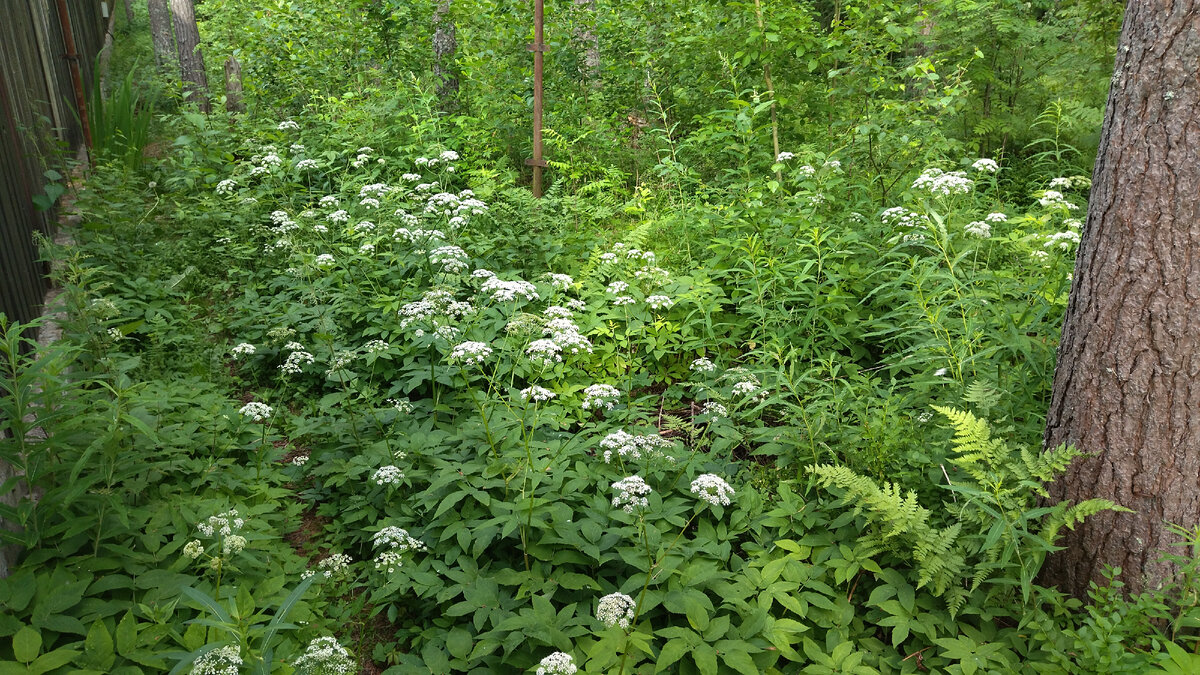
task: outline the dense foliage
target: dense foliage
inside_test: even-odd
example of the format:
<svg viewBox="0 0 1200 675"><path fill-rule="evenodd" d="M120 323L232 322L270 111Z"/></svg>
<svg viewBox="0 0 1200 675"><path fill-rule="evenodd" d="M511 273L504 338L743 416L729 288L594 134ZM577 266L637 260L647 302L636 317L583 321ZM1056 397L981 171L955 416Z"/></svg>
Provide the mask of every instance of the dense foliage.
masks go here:
<svg viewBox="0 0 1200 675"><path fill-rule="evenodd" d="M976 673L1193 672L1197 609L1191 549L1182 582L1129 598L1113 583L1082 603L1036 581L1059 531L1114 503L1043 505L1044 487L1079 454L1073 447L1041 451L1040 437L1120 7L1095 3L854 3L578 2L548 8L548 196L534 202L524 182L530 88L526 7L510 3L454 2L462 94L451 115L430 93L428 39L433 3L205 0L198 8L213 83L227 54L243 60L250 114L207 117L160 100L156 125L132 88L170 93L172 85L150 70L141 33L127 35L131 76L107 104L115 139L76 196L72 246L45 245L63 289L65 339L31 354L18 327L0 323L1 458L24 473L2 485L18 502L0 514L21 528L1 536L25 548L18 566L0 585L0 673L297 672Z"/></svg>

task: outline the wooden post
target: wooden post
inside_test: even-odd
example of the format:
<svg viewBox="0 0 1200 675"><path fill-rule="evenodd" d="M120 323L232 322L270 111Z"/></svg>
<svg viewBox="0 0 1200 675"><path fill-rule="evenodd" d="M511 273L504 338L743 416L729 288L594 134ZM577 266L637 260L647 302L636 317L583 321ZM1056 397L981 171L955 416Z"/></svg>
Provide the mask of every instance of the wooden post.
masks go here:
<svg viewBox="0 0 1200 675"><path fill-rule="evenodd" d="M543 155L542 133L543 91L543 68L545 47L543 31L543 0L534 0L534 42L528 49L534 53L534 89L533 132L533 158L525 162L533 167L533 181L532 190L534 198L540 198L542 194L542 170L546 165Z"/></svg>

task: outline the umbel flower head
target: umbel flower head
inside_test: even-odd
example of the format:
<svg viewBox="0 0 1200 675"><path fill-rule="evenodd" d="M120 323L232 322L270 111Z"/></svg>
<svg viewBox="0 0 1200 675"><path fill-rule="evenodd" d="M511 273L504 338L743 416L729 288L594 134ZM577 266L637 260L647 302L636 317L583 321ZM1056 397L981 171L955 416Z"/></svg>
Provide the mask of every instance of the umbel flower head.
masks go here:
<svg viewBox="0 0 1200 675"><path fill-rule="evenodd" d="M616 492L612 500L613 507L620 508L631 514L635 508L644 508L648 506L648 495L653 491L640 476L635 475L627 477L615 482L611 486Z"/></svg>
<svg viewBox="0 0 1200 675"><path fill-rule="evenodd" d="M310 642L305 651L295 662L296 672L300 675L352 675L358 672L357 664L346 649L340 645L336 638L329 636L314 639Z"/></svg>
<svg viewBox="0 0 1200 675"><path fill-rule="evenodd" d="M628 629L635 616L636 603L632 597L623 593L617 592L602 597L597 605L596 618L607 627L619 626L624 629Z"/></svg>
<svg viewBox="0 0 1200 675"><path fill-rule="evenodd" d="M726 506L731 503L731 498L735 493L732 487L722 478L714 474L702 474L692 481L690 491L700 499L713 505Z"/></svg>
<svg viewBox="0 0 1200 675"><path fill-rule="evenodd" d="M260 422L266 420L271 416L273 411L271 407L261 402L251 402L244 405L239 411L241 415L248 417L255 422Z"/></svg>
<svg viewBox="0 0 1200 675"><path fill-rule="evenodd" d="M563 652L555 652L541 660L536 671L536 675L574 675L578 670L577 666L574 664L572 656Z"/></svg>
<svg viewBox="0 0 1200 675"><path fill-rule="evenodd" d="M191 675L238 675L243 661L240 655L240 645L227 645L207 652L196 659L193 664Z"/></svg>

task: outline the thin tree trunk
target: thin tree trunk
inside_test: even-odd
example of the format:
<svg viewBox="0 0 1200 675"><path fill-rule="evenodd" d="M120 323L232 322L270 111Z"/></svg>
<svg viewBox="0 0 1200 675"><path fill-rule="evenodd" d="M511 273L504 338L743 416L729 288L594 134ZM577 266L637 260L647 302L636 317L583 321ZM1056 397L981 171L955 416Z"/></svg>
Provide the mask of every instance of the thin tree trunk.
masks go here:
<svg viewBox="0 0 1200 675"><path fill-rule="evenodd" d="M110 13L106 29L104 35L103 44L98 56L98 65L101 94L106 97L109 91L109 65L114 47L114 33L116 17L116 11Z"/></svg>
<svg viewBox="0 0 1200 675"><path fill-rule="evenodd" d="M1086 594L1089 582L1102 582L1104 565L1120 566L1129 593L1155 587L1176 578L1178 567L1160 559L1179 540L1166 523L1194 529L1200 519L1200 84L1195 75L1200 57L1200 0L1181 0L1173 3L1133 0L1128 5L1109 94L1086 224L1083 232L1063 331L1045 437L1047 447L1066 442L1095 455L1079 461L1050 489L1053 499L1107 498L1132 509L1135 513L1101 513L1064 535L1064 550L1050 556L1041 577L1080 598Z"/></svg>
<svg viewBox="0 0 1200 675"><path fill-rule="evenodd" d="M173 72L175 60L175 50L169 10L167 6L167 0L148 0L148 15L156 64L163 72Z"/></svg>
<svg viewBox="0 0 1200 675"><path fill-rule="evenodd" d="M594 0L573 0L576 16L574 34L575 39L582 47L583 54L581 74L585 84L597 89L601 87L600 70L601 63L599 42L595 26L596 22Z"/></svg>
<svg viewBox="0 0 1200 675"><path fill-rule="evenodd" d="M192 0L170 0L171 15L175 29L177 50L180 66L181 78L184 84L186 101L197 104L202 112L207 113L211 110L208 94L207 78L202 53L200 49L200 38L194 15Z"/></svg>
<svg viewBox="0 0 1200 675"><path fill-rule="evenodd" d="M457 109L459 88L459 81L454 72L454 59L457 47L455 24L450 17L451 0L438 0L433 17L434 32L432 42L434 60L433 71L437 84L436 91L440 109L444 112L451 112Z"/></svg>
<svg viewBox="0 0 1200 675"><path fill-rule="evenodd" d="M229 56L224 65L226 100L226 110L230 113L245 113L245 105L243 99L243 91L241 79L241 68L240 63L235 57Z"/></svg>
<svg viewBox="0 0 1200 675"><path fill-rule="evenodd" d="M132 26L134 22L134 12L131 4L133 0L123 0L123 2L128 26Z"/></svg>

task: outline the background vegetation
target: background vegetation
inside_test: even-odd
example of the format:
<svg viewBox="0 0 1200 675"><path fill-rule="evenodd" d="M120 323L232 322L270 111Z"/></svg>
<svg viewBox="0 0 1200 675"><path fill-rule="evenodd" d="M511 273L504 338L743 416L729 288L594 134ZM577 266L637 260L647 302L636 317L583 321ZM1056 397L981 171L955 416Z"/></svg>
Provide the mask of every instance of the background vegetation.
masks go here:
<svg viewBox="0 0 1200 675"><path fill-rule="evenodd" d="M571 2L547 7L547 197L528 196L531 11L522 3L456 2L458 100L435 100L429 44L434 3L205 0L197 9L212 83L226 55L241 59L249 112L205 116L177 105L177 85L156 72L140 22L122 37L113 69L130 74L102 109L114 137L78 195L74 246L45 246L64 289L66 338L35 358L23 355L19 326L2 326L3 459L25 471L3 490L40 495L2 513L23 528L2 536L25 549L17 572L0 583L0 672L356 672L568 672L559 651L584 673L1195 672L1195 566L1181 583L1129 598L1113 583L1082 602L1036 583L1058 531L1111 504L1042 505L1043 487L1077 454L1069 447L1040 451L1054 358L1121 14L1116 3Z"/></svg>

